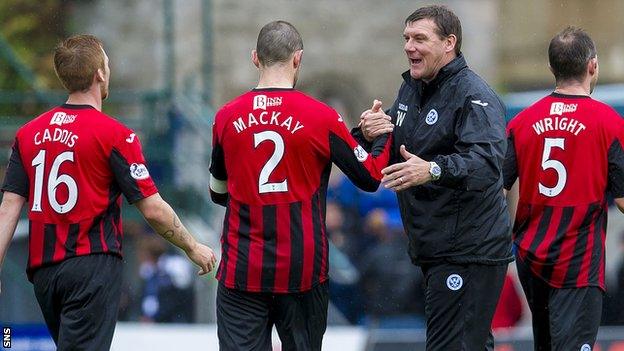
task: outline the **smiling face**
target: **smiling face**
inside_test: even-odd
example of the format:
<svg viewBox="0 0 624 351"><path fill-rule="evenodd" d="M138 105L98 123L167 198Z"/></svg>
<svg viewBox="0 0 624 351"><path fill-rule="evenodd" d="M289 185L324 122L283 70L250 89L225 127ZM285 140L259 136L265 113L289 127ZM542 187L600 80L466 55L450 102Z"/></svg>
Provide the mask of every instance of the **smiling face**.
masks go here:
<svg viewBox="0 0 624 351"><path fill-rule="evenodd" d="M408 22L405 28L404 33L405 44L404 49L409 62L410 74L414 79L421 79L426 82L433 80L441 68L448 64L452 59L456 57L454 50L456 39L452 34L445 38L440 36L437 32L437 26L432 19L426 18L412 22Z"/></svg>

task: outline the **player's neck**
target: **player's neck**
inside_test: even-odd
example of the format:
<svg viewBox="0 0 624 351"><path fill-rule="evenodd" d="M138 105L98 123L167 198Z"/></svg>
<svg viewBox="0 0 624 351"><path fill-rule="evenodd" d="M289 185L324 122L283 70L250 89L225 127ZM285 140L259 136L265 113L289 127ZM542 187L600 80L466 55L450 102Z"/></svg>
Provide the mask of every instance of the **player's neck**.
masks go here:
<svg viewBox="0 0 624 351"><path fill-rule="evenodd" d="M554 92L559 94L568 95L583 95L590 96L590 86L589 82L566 81L564 82L558 82L555 88Z"/></svg>
<svg viewBox="0 0 624 351"><path fill-rule="evenodd" d="M70 93L68 98L66 102L67 104L80 105L88 105L92 106L99 111L103 110L102 109L102 98L98 87L97 91L90 90L86 92L78 92Z"/></svg>
<svg viewBox="0 0 624 351"><path fill-rule="evenodd" d="M285 69L265 69L260 72L260 77L256 88L294 88L294 73L289 70Z"/></svg>

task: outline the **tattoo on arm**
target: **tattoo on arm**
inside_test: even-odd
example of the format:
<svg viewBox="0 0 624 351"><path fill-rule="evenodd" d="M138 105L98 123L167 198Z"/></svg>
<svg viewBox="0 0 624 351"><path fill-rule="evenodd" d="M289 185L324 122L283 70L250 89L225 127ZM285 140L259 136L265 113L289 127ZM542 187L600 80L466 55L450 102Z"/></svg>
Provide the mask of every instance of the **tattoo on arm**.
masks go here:
<svg viewBox="0 0 624 351"><path fill-rule="evenodd" d="M162 236L162 237L166 239L171 239L174 235L174 231L172 230L168 230L160 235Z"/></svg>
<svg viewBox="0 0 624 351"><path fill-rule="evenodd" d="M173 224L175 228L180 228L181 226L181 224L178 217L174 214L173 217Z"/></svg>

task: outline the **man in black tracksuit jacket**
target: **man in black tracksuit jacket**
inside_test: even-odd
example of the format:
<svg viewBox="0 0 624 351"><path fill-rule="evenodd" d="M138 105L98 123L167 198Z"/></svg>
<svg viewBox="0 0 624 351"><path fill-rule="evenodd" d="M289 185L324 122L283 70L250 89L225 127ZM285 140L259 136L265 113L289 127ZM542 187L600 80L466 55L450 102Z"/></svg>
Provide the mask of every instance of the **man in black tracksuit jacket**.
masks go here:
<svg viewBox="0 0 624 351"><path fill-rule="evenodd" d="M410 70L402 74L404 79L395 102L385 115L377 103L362 115L361 129L355 129L354 134L363 142L387 127L388 119L394 124L392 165L384 170L386 187L397 191L403 224L409 239L409 253L412 261L424 270L426 286L425 299L427 322L427 350L492 350L493 346L490 325L504 280L508 262L512 261L510 221L502 188L502 166L506 149L504 105L488 84L468 68L459 48L461 41L461 26L456 16L445 6L429 6L415 11L406 21L405 50L410 61Z"/></svg>

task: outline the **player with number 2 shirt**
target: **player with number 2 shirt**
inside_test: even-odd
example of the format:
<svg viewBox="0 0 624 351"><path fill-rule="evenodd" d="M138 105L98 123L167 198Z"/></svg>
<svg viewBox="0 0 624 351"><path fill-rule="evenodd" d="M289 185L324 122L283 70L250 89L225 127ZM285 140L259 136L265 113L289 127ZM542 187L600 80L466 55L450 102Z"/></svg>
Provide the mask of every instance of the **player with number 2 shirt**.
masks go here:
<svg viewBox="0 0 624 351"><path fill-rule="evenodd" d="M221 350L271 350L270 333L274 323L281 338L283 350L320 350L327 317L328 242L325 227L325 203L328 180L333 161L359 188L375 192L381 180L381 170L388 163L390 138L386 135L377 139L371 154L367 153L351 136L341 117L330 107L294 89L303 50L301 38L295 28L286 22L278 21L267 24L260 32L253 60L260 71L260 80L257 88L240 96L220 109L216 115L213 130L213 146L210 189L214 201L227 207L222 234L222 259L218 269L217 322ZM387 133L393 129L388 120ZM381 108L378 101L374 108Z"/></svg>

